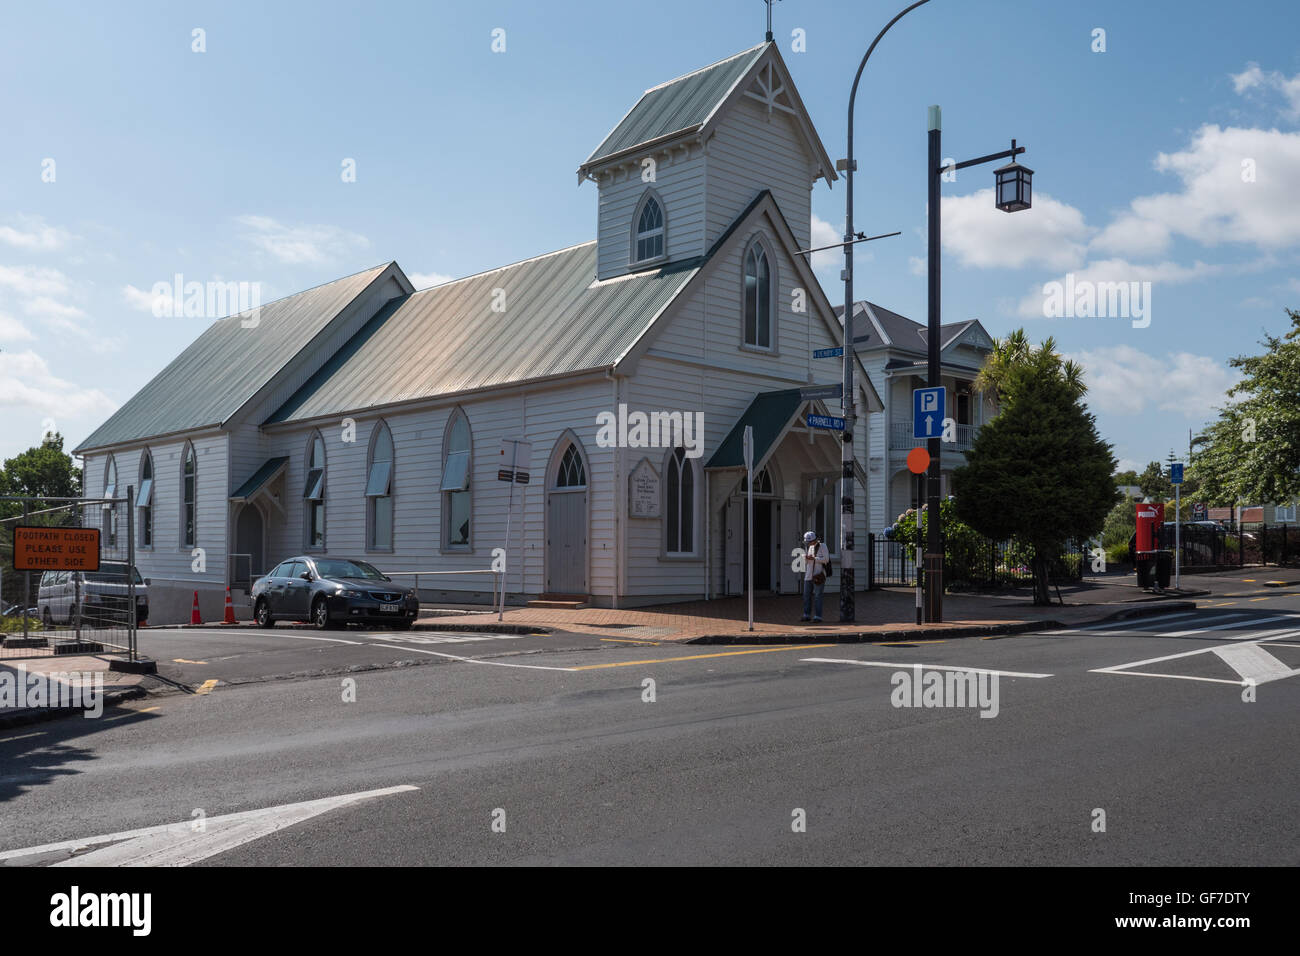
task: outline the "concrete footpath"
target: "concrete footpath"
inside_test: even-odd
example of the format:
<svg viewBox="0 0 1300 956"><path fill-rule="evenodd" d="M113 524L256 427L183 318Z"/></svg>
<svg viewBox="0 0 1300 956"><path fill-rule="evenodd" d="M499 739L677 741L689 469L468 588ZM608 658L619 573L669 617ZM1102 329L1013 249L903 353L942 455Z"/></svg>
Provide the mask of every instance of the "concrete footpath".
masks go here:
<svg viewBox="0 0 1300 956"><path fill-rule="evenodd" d="M126 673L110 670L110 657L89 655L59 655L12 660L0 666L0 729L86 712L88 706L107 709L127 700L144 697L154 688L171 688L171 683L152 675ZM22 707L17 704L34 701L31 675L39 675L42 695L39 705ZM51 706L56 696L63 701L76 700L76 706ZM86 694L87 687L93 687L93 697ZM27 686L20 691L18 681L23 681Z"/></svg>
<svg viewBox="0 0 1300 956"><path fill-rule="evenodd" d="M823 622L819 624L799 622L803 602L795 595L754 599L754 631L747 630L747 601L741 597L628 609L585 608L571 609L509 607L502 616L466 606L428 610L414 626L423 630L557 630L680 643L888 642L940 637L984 636L1090 623L1113 617L1195 607L1186 598L1210 594L1207 589L1189 587L1156 595L1139 590L1131 580L1125 583L1098 578L1061 590L1062 604L1034 607L1027 591L981 595L949 594L944 597L944 623L916 625L914 588L888 588L856 594L854 624L838 624L838 592L826 591Z"/></svg>

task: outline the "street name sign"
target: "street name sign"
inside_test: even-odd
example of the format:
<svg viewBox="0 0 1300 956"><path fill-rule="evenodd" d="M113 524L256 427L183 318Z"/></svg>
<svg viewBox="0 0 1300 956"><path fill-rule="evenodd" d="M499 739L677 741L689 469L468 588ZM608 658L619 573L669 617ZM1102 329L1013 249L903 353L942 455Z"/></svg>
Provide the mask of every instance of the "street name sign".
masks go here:
<svg viewBox="0 0 1300 956"><path fill-rule="evenodd" d="M800 400L829 399L842 398L842 384L837 384L808 386L800 389Z"/></svg>
<svg viewBox="0 0 1300 956"><path fill-rule="evenodd" d="M814 350L812 354L814 358L822 358L843 357L843 347L834 347Z"/></svg>
<svg viewBox="0 0 1300 956"><path fill-rule="evenodd" d="M813 428L842 431L845 427L845 419L840 417L836 417L812 414L807 415L807 423L808 427Z"/></svg>
<svg viewBox="0 0 1300 956"><path fill-rule="evenodd" d="M1179 485L1183 483L1184 477L1183 478L1184 467L1184 463L1170 463L1170 480L1172 484Z"/></svg>
<svg viewBox="0 0 1300 956"><path fill-rule="evenodd" d="M946 405L946 387L939 387L915 389L913 393L914 398L913 409L914 438L919 439L938 438L942 436Z"/></svg>

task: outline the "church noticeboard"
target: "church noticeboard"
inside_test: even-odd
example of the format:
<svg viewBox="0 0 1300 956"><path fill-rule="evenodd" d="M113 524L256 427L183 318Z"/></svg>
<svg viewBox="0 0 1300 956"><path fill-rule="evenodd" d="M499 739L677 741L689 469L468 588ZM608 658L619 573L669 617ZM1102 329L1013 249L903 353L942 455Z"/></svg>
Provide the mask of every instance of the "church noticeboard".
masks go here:
<svg viewBox="0 0 1300 956"><path fill-rule="evenodd" d="M16 571L95 571L99 569L100 557L100 529L19 526L14 529L13 546L13 564Z"/></svg>
<svg viewBox="0 0 1300 956"><path fill-rule="evenodd" d="M652 519L660 517L660 478L648 459L643 458L629 475L629 503L628 514L630 518L646 518Z"/></svg>

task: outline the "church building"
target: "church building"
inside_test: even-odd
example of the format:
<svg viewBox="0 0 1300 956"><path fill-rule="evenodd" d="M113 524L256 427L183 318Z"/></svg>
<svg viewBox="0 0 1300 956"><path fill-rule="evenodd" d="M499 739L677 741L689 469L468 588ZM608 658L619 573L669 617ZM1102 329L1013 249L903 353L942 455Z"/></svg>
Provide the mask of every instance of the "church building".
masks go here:
<svg viewBox="0 0 1300 956"><path fill-rule="evenodd" d="M775 43L767 42L646 91L577 169L597 195L596 239L419 291L393 261L215 322L80 445L87 494L136 493L135 514L105 514L105 521L134 523L139 571L151 579L151 624L188 620L193 591L200 592L204 620L218 619L226 586L242 607L251 581L289 556L311 554L360 558L418 588L426 601L485 602L494 561L504 561L508 600L564 596L599 606L623 607L741 594L749 548L757 593L793 593L801 587L790 557L810 527L838 548L840 432L806 426L809 413L840 416L840 399L805 399L800 389L841 380L839 362L811 356L842 343L838 315L809 267L811 191L837 176ZM866 587L867 526L886 512L870 502L865 469L853 480L858 587ZM869 461L869 432L883 404L858 355L856 461ZM529 442L528 483L500 481L503 439ZM752 533L745 530L743 436L747 425L754 433L755 505Z"/></svg>

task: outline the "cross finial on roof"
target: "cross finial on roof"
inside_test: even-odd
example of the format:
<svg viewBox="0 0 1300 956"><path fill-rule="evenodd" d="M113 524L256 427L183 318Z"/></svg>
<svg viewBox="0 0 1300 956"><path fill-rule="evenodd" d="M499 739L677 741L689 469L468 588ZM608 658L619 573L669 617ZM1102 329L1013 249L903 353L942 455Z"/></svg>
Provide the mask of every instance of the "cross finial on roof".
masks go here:
<svg viewBox="0 0 1300 956"><path fill-rule="evenodd" d="M766 42L772 42L774 38L772 27L772 5L775 0L763 0L767 8L767 19Z"/></svg>

